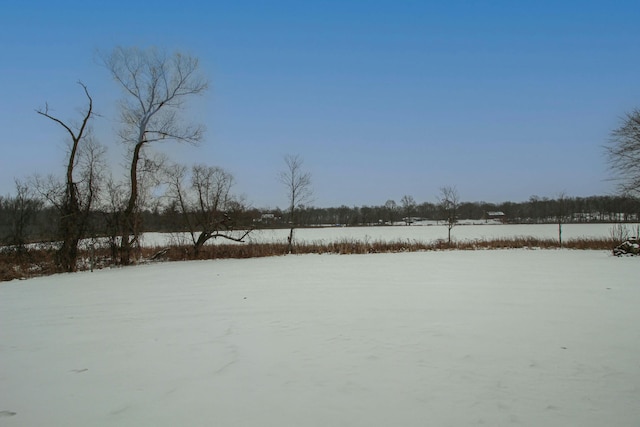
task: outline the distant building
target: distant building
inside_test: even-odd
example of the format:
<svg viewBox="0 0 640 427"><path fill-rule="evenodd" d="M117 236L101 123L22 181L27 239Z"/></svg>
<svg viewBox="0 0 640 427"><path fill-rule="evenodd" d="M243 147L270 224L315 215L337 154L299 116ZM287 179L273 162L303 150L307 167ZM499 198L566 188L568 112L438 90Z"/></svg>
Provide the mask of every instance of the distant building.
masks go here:
<svg viewBox="0 0 640 427"><path fill-rule="evenodd" d="M485 211L484 219L487 220L497 220L503 223L507 223L507 218L503 211L490 211L486 212Z"/></svg>
<svg viewBox="0 0 640 427"><path fill-rule="evenodd" d="M275 222L278 218L272 213L263 213L260 218L254 219L254 222L258 222L266 224L271 224Z"/></svg>

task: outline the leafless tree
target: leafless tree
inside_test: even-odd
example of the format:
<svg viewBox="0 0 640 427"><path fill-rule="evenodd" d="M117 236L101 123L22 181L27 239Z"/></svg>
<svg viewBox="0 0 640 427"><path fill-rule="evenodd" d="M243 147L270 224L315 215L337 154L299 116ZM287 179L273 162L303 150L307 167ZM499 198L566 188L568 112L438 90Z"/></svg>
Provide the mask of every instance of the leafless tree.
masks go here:
<svg viewBox="0 0 640 427"><path fill-rule="evenodd" d="M412 216L416 208L417 204L412 196L408 195L404 195L401 200L401 202L405 217L404 220L406 225L409 225L412 221Z"/></svg>
<svg viewBox="0 0 640 427"><path fill-rule="evenodd" d="M562 236L562 225L567 214L567 196L565 192L558 193L557 202L557 211L558 233L558 238L560 249L563 245Z"/></svg>
<svg viewBox="0 0 640 427"><path fill-rule="evenodd" d="M6 232L2 239L2 242L16 247L22 253L28 240L28 230L33 221L36 214L42 207L42 201L34 196L28 184L15 179L16 193L15 197L8 197L0 199L2 211L4 212L3 225Z"/></svg>
<svg viewBox="0 0 640 427"><path fill-rule="evenodd" d="M125 196L126 190L123 184L113 179L113 176L109 175L105 181L104 190L101 197L99 211L101 215L102 226L105 236L108 240L112 260L117 260L118 258L120 243L121 225L123 222L122 218L125 202Z"/></svg>
<svg viewBox="0 0 640 427"><path fill-rule="evenodd" d="M610 168L619 184L620 190L624 193L628 193L637 196L640 192L640 110L636 109L624 117L620 126L612 132L609 142L605 147Z"/></svg>
<svg viewBox="0 0 640 427"><path fill-rule="evenodd" d="M204 93L208 86L207 80L201 76L198 60L191 56L180 53L169 54L153 48L146 49L117 47L109 55L103 58L104 64L123 91L124 96L120 105L120 113L123 126L120 133L121 140L129 147L131 158L129 173L129 196L122 214L120 260L121 264L130 264L132 251L141 231L138 208L140 163L144 156L143 152L146 147L157 142L170 140L189 143L195 143L201 140L203 133L202 126L188 124L178 114L184 110L186 101L192 97Z"/></svg>
<svg viewBox="0 0 640 427"><path fill-rule="evenodd" d="M79 82L84 91L87 101L87 106L82 112L81 121L76 125L64 121L52 115L47 104L44 109L35 110L37 113L51 120L61 126L70 137L70 143L64 179L64 183L59 183L54 177L46 181L36 177L36 187L57 209L60 215L59 226L61 245L56 255L56 263L59 268L68 272L75 271L78 252L78 243L85 233L88 222L89 213L96 198L100 181L102 158L105 150L91 138L89 122L94 115L93 110L93 101L86 86Z"/></svg>
<svg viewBox="0 0 640 427"><path fill-rule="evenodd" d="M312 197L311 178L311 174L303 170L303 159L298 155L285 155L284 160L287 168L279 173L279 180L285 186L287 193L290 228L288 239L288 252L291 253L293 245L294 230L297 224L296 209L311 201Z"/></svg>
<svg viewBox="0 0 640 427"><path fill-rule="evenodd" d="M390 199L385 202L384 208L389 224L393 225L393 224L396 220L398 210L398 206L396 202L394 200Z"/></svg>
<svg viewBox="0 0 640 427"><path fill-rule="evenodd" d="M182 165L174 164L165 169L165 173L167 177L168 195L175 202L191 238L194 254L197 257L202 247L209 239L222 238L242 243L251 230L245 230L240 236L232 234L236 223L237 217L243 209L242 203L231 195L230 191L233 184L233 176L222 168L202 165L196 165L191 168L191 176L190 183L186 185L187 177L187 168Z"/></svg>
<svg viewBox="0 0 640 427"><path fill-rule="evenodd" d="M456 225L457 219L457 212L460 204L460 200L458 192L455 186L445 186L440 189L439 203L445 219L448 230L448 244L451 245L451 230Z"/></svg>

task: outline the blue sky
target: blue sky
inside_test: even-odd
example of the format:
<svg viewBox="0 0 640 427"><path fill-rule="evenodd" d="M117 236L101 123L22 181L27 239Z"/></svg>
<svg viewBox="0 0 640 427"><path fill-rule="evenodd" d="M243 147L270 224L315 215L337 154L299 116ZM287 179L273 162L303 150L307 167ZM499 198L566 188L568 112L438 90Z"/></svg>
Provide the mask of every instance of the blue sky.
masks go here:
<svg viewBox="0 0 640 427"><path fill-rule="evenodd" d="M37 174L63 173L65 136L62 130L33 111L47 102L59 118L74 119L85 100L77 81L82 80L89 88L101 117L93 124L98 139L108 147L112 164L124 164L124 148L116 141L118 89L95 55L117 46L152 46L188 52L198 57L211 83L211 91L191 104L190 116L207 126L205 140L197 147L168 143L157 148L184 163L204 163L224 167L236 177L236 191L257 207L285 207L285 191L277 179L285 154L300 154L312 175L316 206L375 205L410 194L419 202L436 200L439 187L455 185L464 201L523 201L533 195L553 197L562 192L574 197L613 193L615 186L609 179L602 147L624 113L640 106L640 3L636 1L312 1L195 1L167 2L125 1L96 2L61 0L56 2L7 0L0 14L0 147L0 194L13 193L13 179Z"/></svg>

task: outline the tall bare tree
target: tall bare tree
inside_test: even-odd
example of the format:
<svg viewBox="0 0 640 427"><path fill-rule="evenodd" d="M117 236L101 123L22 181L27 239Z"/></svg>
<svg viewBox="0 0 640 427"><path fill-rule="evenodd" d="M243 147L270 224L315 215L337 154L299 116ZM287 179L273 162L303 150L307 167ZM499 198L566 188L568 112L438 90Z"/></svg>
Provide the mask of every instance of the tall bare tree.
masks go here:
<svg viewBox="0 0 640 427"><path fill-rule="evenodd" d="M171 140L180 142L193 143L200 141L203 135L203 126L187 124L178 114L185 108L186 101L192 97L204 93L208 87L208 82L201 74L197 58L177 52L172 54L153 48L147 49L117 47L107 56L103 58L104 64L123 91L124 96L120 105L120 113L122 124L120 139L129 147L131 158L129 173L129 196L122 213L120 256L120 262L128 265L131 261L132 250L138 239L141 229L138 204L140 163L146 147L157 142Z"/></svg>
<svg viewBox="0 0 640 427"><path fill-rule="evenodd" d="M457 217L460 200L459 194L455 186L445 186L440 189L439 203L445 219L448 230L448 244L451 245L451 231L457 222Z"/></svg>
<svg viewBox="0 0 640 427"><path fill-rule="evenodd" d="M279 173L279 180L285 186L287 193L290 230L288 238L288 252L291 253L293 246L294 229L297 223L296 210L303 205L310 202L312 198L311 174L303 170L303 159L298 155L285 155L284 160L287 168Z"/></svg>
<svg viewBox="0 0 640 427"><path fill-rule="evenodd" d="M624 117L620 126L612 132L609 142L605 147L610 168L614 174L619 183L620 189L623 193L628 193L637 196L640 192L640 108L628 113Z"/></svg>
<svg viewBox="0 0 640 427"><path fill-rule="evenodd" d="M75 271L78 252L78 243L84 235L87 226L89 213L95 200L99 182L100 170L99 166L104 149L91 140L89 122L94 115L93 110L93 100L86 86L82 82L78 82L84 91L87 101L87 106L82 112L81 121L77 124L72 124L52 115L47 104L44 109L35 110L37 113L51 120L61 126L70 137L70 142L65 174L64 183L59 185L54 178L47 182L36 178L36 186L57 209L60 215L59 224L59 232L62 243L56 255L56 263L59 268L68 272Z"/></svg>

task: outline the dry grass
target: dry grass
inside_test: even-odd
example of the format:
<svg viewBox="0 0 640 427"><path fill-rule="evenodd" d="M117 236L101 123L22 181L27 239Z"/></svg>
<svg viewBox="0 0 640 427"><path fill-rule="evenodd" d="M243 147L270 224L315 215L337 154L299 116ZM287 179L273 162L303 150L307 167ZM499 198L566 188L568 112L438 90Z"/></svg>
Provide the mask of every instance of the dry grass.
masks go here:
<svg viewBox="0 0 640 427"><path fill-rule="evenodd" d="M522 236L523 237L454 241L449 245L444 239L427 242L407 240L385 241L364 241L352 239L343 239L329 243L316 242L295 244L291 253L298 254L358 254L453 250L475 250L510 249L558 249L559 245L557 240ZM143 248L139 256L138 263L162 261L176 261L201 259L250 258L287 255L287 243L252 243L243 245L233 244L207 245L201 249L197 256L193 254L192 248L188 246L178 246ZM6 248L0 251L0 281L6 281L48 275L58 272L54 263L55 250L39 248L20 251ZM91 253L87 250L81 250L78 265L79 271L108 267L116 264L112 257L108 248L98 248ZM563 248L579 250L611 250L620 243L612 238L594 239L590 238L569 239L563 244Z"/></svg>
<svg viewBox="0 0 640 427"><path fill-rule="evenodd" d="M38 249L28 250L4 249L0 251L0 281L5 281L52 274L56 272L55 266L53 261L54 255L54 250Z"/></svg>

